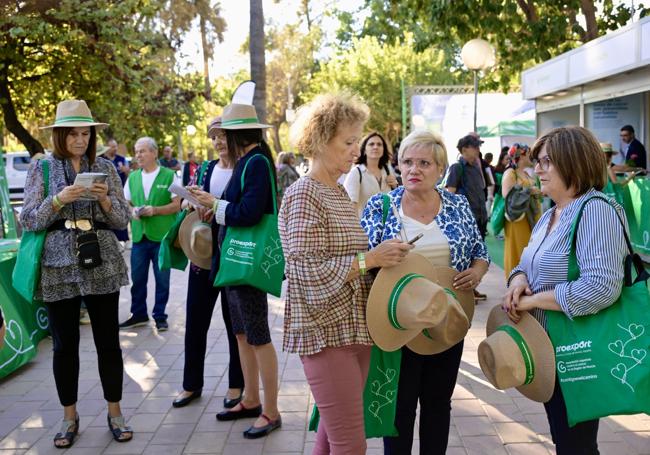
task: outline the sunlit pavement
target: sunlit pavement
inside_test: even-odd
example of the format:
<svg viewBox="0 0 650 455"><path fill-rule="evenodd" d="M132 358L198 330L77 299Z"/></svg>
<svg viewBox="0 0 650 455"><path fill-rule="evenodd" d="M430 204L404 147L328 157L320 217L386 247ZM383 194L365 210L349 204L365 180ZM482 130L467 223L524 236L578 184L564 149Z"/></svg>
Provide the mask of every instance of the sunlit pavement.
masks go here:
<svg viewBox="0 0 650 455"><path fill-rule="evenodd" d="M252 419L225 423L215 421L215 413L220 410L227 383L227 342L219 308L215 309L208 341L203 396L185 408L173 409L171 404L182 384L184 320L187 272L172 271L172 297L168 306L170 330L159 335L153 327L141 327L121 333L121 339L125 365L123 411L136 434L130 443L113 442L106 425L106 410L98 375L90 326L82 326L81 368L78 407L81 430L73 448L65 451L53 447L52 440L60 425L62 410L58 401L51 369L51 342L48 338L40 344L39 355L32 363L0 382L0 455L19 454L230 454L243 455L274 454L311 454L315 434L306 431L312 401L299 358L279 352L280 383L279 402L284 426L265 439L251 441L243 439L242 432L252 423ZM476 350L484 335L485 322L490 308L497 303L504 290L503 270L493 265L480 288L490 298L478 305L472 327L465 341L465 348L453 400L448 454L520 454L531 455L555 453L542 405L528 400L515 391L504 392L494 389L485 379L478 365ZM602 420L599 435L601 455L650 454L650 417L646 415L612 417ZM269 317L275 346L281 348L283 303L272 297ZM129 288L123 288L120 303L121 321L128 316L130 300ZM368 454L383 454L381 439L368 440ZM149 301L153 302L153 276L149 276ZM419 453L416 439L413 454Z"/></svg>

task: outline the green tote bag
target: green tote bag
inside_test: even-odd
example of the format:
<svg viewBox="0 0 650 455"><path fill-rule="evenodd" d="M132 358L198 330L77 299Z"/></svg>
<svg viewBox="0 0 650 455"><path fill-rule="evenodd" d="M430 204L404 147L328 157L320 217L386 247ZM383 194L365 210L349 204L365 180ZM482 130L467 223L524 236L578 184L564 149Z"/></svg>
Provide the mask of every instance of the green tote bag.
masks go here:
<svg viewBox="0 0 650 455"><path fill-rule="evenodd" d="M47 232L45 229L40 231L23 231L15 266L13 270L12 277L13 286L18 293L27 301L32 302L34 299L35 292L39 284L41 273L41 258ZM49 191L49 162L44 159L40 161L42 168L44 187L44 198L47 198Z"/></svg>
<svg viewBox="0 0 650 455"><path fill-rule="evenodd" d="M181 248L175 245L181 224L189 212L187 208L178 213L175 221L161 241L158 257L159 270L168 270L172 268L179 270L185 270L188 263L188 259ZM201 186L203 182L203 178L210 161L204 161L199 171L199 175L197 181L197 185Z"/></svg>
<svg viewBox="0 0 650 455"><path fill-rule="evenodd" d="M569 425L610 415L650 413L650 296L646 282L649 277L639 256L634 254L628 236L625 232L629 253L624 262L625 276L621 295L615 303L594 315L575 317L572 321L561 312L546 311L548 332L556 352L556 366L559 382L566 404ZM570 238L571 244L567 279L574 282L580 275L576 254L576 238L578 226L585 204L592 199L605 199L596 195L584 202L573 222Z"/></svg>
<svg viewBox="0 0 650 455"><path fill-rule="evenodd" d="M242 174L240 182L243 194L244 186L244 178L248 164L255 159L263 159L268 167L272 186L273 214L265 214L257 225L250 227L228 227L221 249L220 262L220 267L214 282L215 287L246 285L254 287L276 296L280 298L285 262L278 230L278 216L276 190L273 184L272 166L264 155L256 155L247 161Z"/></svg>

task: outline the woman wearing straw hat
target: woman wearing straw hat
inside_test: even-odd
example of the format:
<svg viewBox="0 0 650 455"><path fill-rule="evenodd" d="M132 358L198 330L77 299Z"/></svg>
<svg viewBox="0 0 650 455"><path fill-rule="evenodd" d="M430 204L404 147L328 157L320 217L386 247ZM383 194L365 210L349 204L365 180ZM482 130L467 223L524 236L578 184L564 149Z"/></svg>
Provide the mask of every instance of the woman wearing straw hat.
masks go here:
<svg viewBox="0 0 650 455"><path fill-rule="evenodd" d="M219 225L218 244L222 244L229 226L252 227L260 223L264 214L274 214L273 189L276 185L271 152L263 137L263 129L271 126L259 123L254 106L234 103L224 107L221 127L226 133L227 148L230 153L234 153L236 161L231 179L220 199L196 187L189 189L206 208L212 208L214 215L213 222ZM217 414L217 421L227 421L250 417L258 417L253 425L244 432L244 437L251 439L263 437L281 426L281 419L277 405L278 383L278 368L276 352L271 340L268 319L268 308L267 293L252 286L226 286L223 291L228 301L233 327L238 343L240 359L247 391L238 404ZM214 281L219 269L220 254L219 248L215 248L210 279ZM264 386L264 407L261 403L259 392L259 376ZM253 159L259 155L266 159ZM240 184L244 174L244 185Z"/></svg>
<svg viewBox="0 0 650 455"><path fill-rule="evenodd" d="M408 135L401 143L398 154L399 165L404 185L388 193L389 205L385 204L386 195L378 194L369 200L360 223L368 235L371 248L390 238L413 239L422 233L422 237L416 242L414 251L424 256L431 264L456 269L446 280L449 291L457 295L470 322L473 314L473 300L462 296L473 293L488 269L489 257L466 198L450 193L436 186L447 167L447 152L441 137L428 131L417 131ZM453 345L445 345L429 351L421 350L418 344L409 344L402 349L401 368L397 396L395 423L399 436L384 438L385 454L411 454L416 407L420 401L420 454L444 454L447 446L450 421L451 399L462 355L464 331Z"/></svg>
<svg viewBox="0 0 650 455"><path fill-rule="evenodd" d="M624 275L623 264L627 251L623 228L619 219L626 220L623 210L616 204L616 211L604 200L589 201L585 206L579 226L575 251L580 270L580 277L574 281L566 281L569 264L569 237L574 219L586 200L603 194L599 191L605 186L606 172L606 160L601 148L592 133L582 127L572 126L553 129L538 139L531 151L536 173L540 179L542 192L555 202L555 206L544 213L532 232L529 244L523 251L520 262L510 273L503 309L514 323L520 322L522 312L529 311L546 328L545 310L562 312L569 318L596 313L614 303L621 293ZM552 395L545 405L551 433L558 455L598 454L597 436L599 419L591 420L569 427L564 396L556 379Z"/></svg>
<svg viewBox="0 0 650 455"><path fill-rule="evenodd" d="M286 260L287 290L284 324L283 350L300 355L306 377L320 412L320 422L313 454L363 454L366 450L362 395L367 375L372 342L366 325L365 308L372 278L366 272L371 268L394 265L402 261L412 246L398 241L387 242L368 252L367 238L359 226L357 211L344 188L336 182L341 175L348 172L359 155L359 142L369 114L368 107L357 98L346 94L336 95L328 94L319 96L299 110L290 132L292 141L300 152L313 160L310 172L291 186L284 197L279 217L279 229Z"/></svg>
<svg viewBox="0 0 650 455"><path fill-rule="evenodd" d="M228 390L223 401L225 408L232 408L241 400L244 383L244 379L240 363L237 340L233 332L229 307L225 293L214 287L210 278L210 271L212 263L213 235L210 223L213 216L211 209L199 207L187 215L180 228L178 238L182 248L191 263L188 279L186 317L184 379L183 377L183 391L173 402L173 407L183 407L200 396L204 382L203 375L208 332L213 311L217 299L221 293L221 309L229 345ZM219 158L209 163L205 169L196 172L195 176L202 175L202 189L216 197L221 197L232 175L235 160L227 148L225 131L221 129L221 117L215 117L208 126L208 135ZM195 178L191 186L201 182Z"/></svg>
<svg viewBox="0 0 650 455"><path fill-rule="evenodd" d="M120 287L129 284L126 267L118 242L112 229L123 229L128 225L130 209L124 197L119 177L113 165L105 160L95 160L96 154L97 131L108 124L95 122L84 100L67 100L58 104L55 124L43 128L52 129L53 155L33 163L28 172L24 205L20 218L25 230L36 231L47 230L41 265L41 275L36 297L44 301L48 310L49 325L53 340L53 369L59 399L64 408L64 418L61 430L54 438L55 447L63 448L71 447L79 430L79 417L76 411L79 370L79 315L82 298L88 308L98 360L98 366L105 399L108 403L108 426L115 440L121 442L130 440L134 433L125 423L119 404L122 397L123 361L119 342L118 307ZM82 267L76 254L78 236L96 231L100 258L91 269ZM73 183L77 175L84 172L103 173L107 175L106 183L94 183L87 194L86 188ZM44 182L44 165L49 173L49 180ZM48 196L44 198L44 184L48 187Z"/></svg>

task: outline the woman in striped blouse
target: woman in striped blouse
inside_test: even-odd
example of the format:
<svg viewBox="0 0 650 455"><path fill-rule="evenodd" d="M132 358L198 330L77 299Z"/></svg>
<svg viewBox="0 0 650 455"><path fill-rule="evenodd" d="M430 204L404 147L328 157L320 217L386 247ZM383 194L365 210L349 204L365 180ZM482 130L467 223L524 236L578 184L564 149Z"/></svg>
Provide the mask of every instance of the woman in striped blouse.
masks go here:
<svg viewBox="0 0 650 455"><path fill-rule="evenodd" d="M597 140L588 130L575 126L552 129L538 140L532 150L536 173L540 179L542 192L557 204L544 214L534 228L528 246L524 249L520 262L510 274L503 308L514 322L519 322L519 311L529 311L545 326L544 310L561 311L569 318L597 313L615 302L621 293L624 274L623 263L627 250L620 218L625 223L624 211L612 201L617 210L603 200L595 199L586 204L577 232L576 254L581 276L575 281L567 281L569 250L569 237L573 220L584 201L594 196L605 196L601 193L606 181L606 162ZM599 419L588 421L568 427L566 408L560 387L556 381L553 397L545 405L552 437L558 454L585 455L598 454L597 437Z"/></svg>

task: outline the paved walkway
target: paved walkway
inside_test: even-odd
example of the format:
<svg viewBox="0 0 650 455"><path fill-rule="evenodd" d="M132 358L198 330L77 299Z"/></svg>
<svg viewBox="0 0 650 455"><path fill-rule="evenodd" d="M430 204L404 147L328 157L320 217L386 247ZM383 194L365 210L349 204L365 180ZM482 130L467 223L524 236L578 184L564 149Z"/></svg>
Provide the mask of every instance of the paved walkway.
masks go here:
<svg viewBox="0 0 650 455"><path fill-rule="evenodd" d="M148 326L123 332L121 338L125 364L123 411L136 432L133 442L118 444L112 440L106 427L106 412L96 366L96 358L89 325L82 327L81 370L78 411L81 417L81 433L73 448L63 451L52 447L52 437L58 430L62 413L57 397L51 370L51 340L41 342L38 356L32 363L0 382L0 455L30 454L225 454L244 455L275 454L310 454L315 435L305 430L312 402L298 356L279 353L281 383L279 400L284 426L266 439L255 441L243 440L242 433L252 422L219 423L215 419L227 386L227 343L220 312L217 308L213 318L205 370L206 380L202 398L183 409L173 409L170 403L181 387L183 362L184 304L186 289L186 273L173 271L172 298L168 306L170 331L160 334ZM481 288L491 298L478 306L472 328L467 338L454 397L448 454L517 454L536 455L554 453L543 407L525 398L515 391L506 393L494 389L485 379L478 365L476 350L484 335L484 327L489 310L503 293L503 270L493 265ZM599 434L601 453L605 455L650 454L650 415L612 417L603 420ZM281 347L283 304L274 298L269 312L274 344ZM130 301L128 288L123 288L119 310L123 319L127 316ZM381 440L369 440L368 454L383 454ZM413 453L419 454L416 441Z"/></svg>

